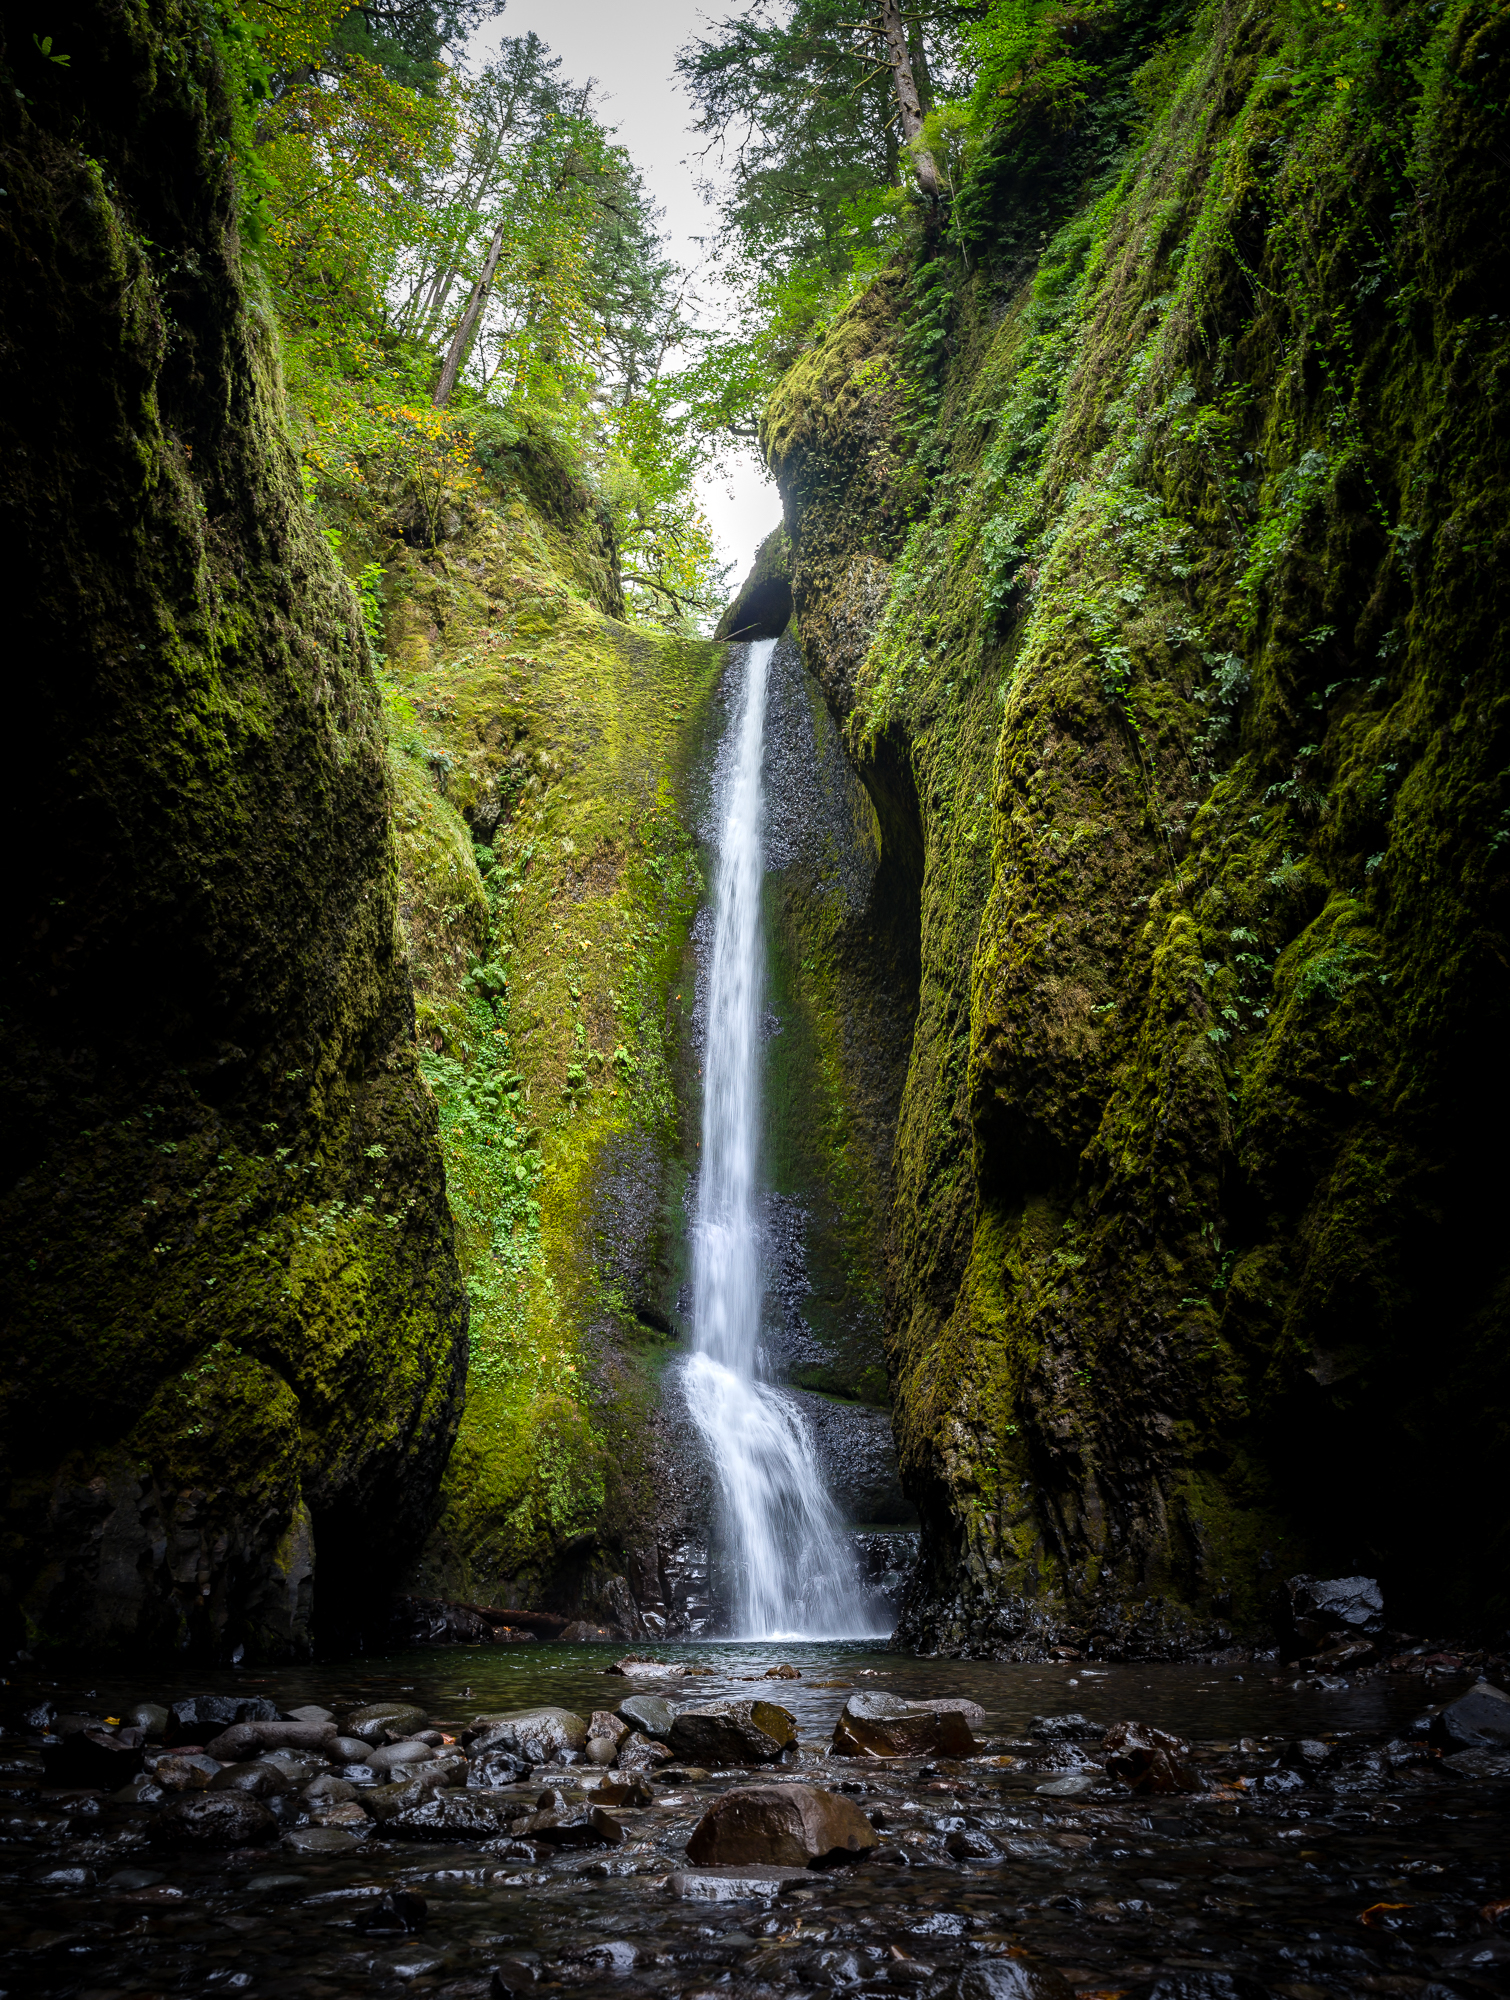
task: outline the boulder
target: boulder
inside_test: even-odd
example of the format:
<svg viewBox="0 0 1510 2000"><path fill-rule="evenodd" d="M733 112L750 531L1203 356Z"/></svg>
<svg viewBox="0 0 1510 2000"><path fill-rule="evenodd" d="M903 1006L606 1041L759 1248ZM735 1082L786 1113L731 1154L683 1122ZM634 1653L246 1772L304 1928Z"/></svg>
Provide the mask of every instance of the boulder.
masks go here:
<svg viewBox="0 0 1510 2000"><path fill-rule="evenodd" d="M43 1763L47 1781L52 1786L102 1788L113 1792L142 1770L144 1754L142 1731L136 1728L117 1734L102 1728L90 1728L43 1747Z"/></svg>
<svg viewBox="0 0 1510 2000"><path fill-rule="evenodd" d="M522 1837L553 1847L576 1848L620 1845L625 1838L623 1826L611 1813L595 1802L583 1805L535 1812L521 1831Z"/></svg>
<svg viewBox="0 0 1510 2000"><path fill-rule="evenodd" d="M588 1740L603 1739L610 1741L615 1752L630 1733L630 1725L618 1715L609 1711L599 1710L592 1713L588 1726Z"/></svg>
<svg viewBox="0 0 1510 2000"><path fill-rule="evenodd" d="M1075 1990L1058 1970L1040 1961L1020 1956L986 1959L968 1967L942 1988L938 2000L1071 2000Z"/></svg>
<svg viewBox="0 0 1510 2000"><path fill-rule="evenodd" d="M617 1715L627 1723L643 1731L648 1735L663 1740L669 1739L675 1711L671 1703L662 1697L635 1695L627 1698L618 1708Z"/></svg>
<svg viewBox="0 0 1510 2000"><path fill-rule="evenodd" d="M1433 1746L1452 1751L1510 1745L1510 1694L1481 1679L1467 1694L1441 1708L1432 1718L1427 1736Z"/></svg>
<svg viewBox="0 0 1510 2000"><path fill-rule="evenodd" d="M1105 1724L1093 1722L1077 1711L1060 1715L1035 1717L1028 1724L1027 1733L1037 1739L1053 1742L1100 1742L1105 1733Z"/></svg>
<svg viewBox="0 0 1510 2000"><path fill-rule="evenodd" d="M764 1671L763 1678L782 1679L792 1679L801 1678L801 1671L790 1663L781 1663L769 1667Z"/></svg>
<svg viewBox="0 0 1510 2000"><path fill-rule="evenodd" d="M608 1674L639 1679L678 1679L688 1677L695 1669L685 1664L651 1659L646 1656L630 1656L622 1658L604 1671Z"/></svg>
<svg viewBox="0 0 1510 2000"><path fill-rule="evenodd" d="M290 1775L273 1764L257 1761L250 1763L225 1767L208 1781L208 1789L214 1793L233 1792L251 1798L265 1800L280 1796L294 1789ZM160 1774L154 1774L157 1782L164 1782Z"/></svg>
<svg viewBox="0 0 1510 2000"><path fill-rule="evenodd" d="M278 1838L278 1823L266 1804L241 1792L212 1790L179 1797L161 1809L150 1824L149 1837L156 1842L194 1847L223 1848L266 1844Z"/></svg>
<svg viewBox="0 0 1510 2000"><path fill-rule="evenodd" d="M666 1745L645 1734L635 1732L621 1745L617 1760L619 1772L645 1771L670 1762L673 1754Z"/></svg>
<svg viewBox="0 0 1510 2000"><path fill-rule="evenodd" d="M340 1735L322 1745L322 1754L340 1765L366 1764L374 1746L359 1738Z"/></svg>
<svg viewBox="0 0 1510 2000"><path fill-rule="evenodd" d="M826 1867L860 1859L879 1844L879 1834L858 1807L844 1795L806 1784L767 1784L734 1788L715 1801L701 1819L687 1843L687 1857L696 1864L758 1864L781 1867Z"/></svg>
<svg viewBox="0 0 1510 2000"><path fill-rule="evenodd" d="M428 1718L425 1712L412 1704L397 1702L380 1702L361 1706L348 1713L339 1725L342 1736L359 1738L371 1745L381 1743L389 1737L401 1737L426 1726Z"/></svg>
<svg viewBox="0 0 1510 2000"><path fill-rule="evenodd" d="M521 1759L529 1765L566 1764L581 1756L586 1747L588 1726L584 1717L559 1707L544 1706L475 1717L469 1737L468 1753L476 1758L498 1753Z"/></svg>
<svg viewBox="0 0 1510 2000"><path fill-rule="evenodd" d="M266 1750L285 1748L319 1751L337 1738L334 1724L259 1720L234 1724L205 1744L205 1753L223 1763L251 1758Z"/></svg>
<svg viewBox="0 0 1510 2000"><path fill-rule="evenodd" d="M189 1743L206 1744L211 1737L238 1723L278 1721L280 1712L275 1704L260 1698L231 1696L199 1695L174 1702L169 1709L164 1729L164 1740L170 1746Z"/></svg>
<svg viewBox="0 0 1510 2000"><path fill-rule="evenodd" d="M393 1782L353 1789L364 1812L380 1822L388 1822L411 1808L425 1803L444 1791L460 1788L463 1782L452 1765L430 1764L418 1767L405 1767Z"/></svg>
<svg viewBox="0 0 1510 2000"><path fill-rule="evenodd" d="M159 1757L150 1769L151 1782L170 1792L187 1792L207 1789L222 1773L222 1769L215 1760L201 1754Z"/></svg>
<svg viewBox="0 0 1510 2000"><path fill-rule="evenodd" d="M132 1706L126 1713L125 1721L140 1729L149 1741L162 1741L170 1720L169 1710L164 1706L149 1702L142 1702Z"/></svg>
<svg viewBox="0 0 1510 2000"><path fill-rule="evenodd" d="M411 1739L381 1746L371 1751L365 1761L376 1774L385 1775L407 1764L421 1764L434 1760L434 1749L425 1741Z"/></svg>
<svg viewBox="0 0 1510 2000"><path fill-rule="evenodd" d="M1108 1774L1124 1781L1137 1796L1200 1791L1200 1783L1183 1761L1189 1753L1187 1744L1173 1735L1130 1720L1111 1727L1103 1739Z"/></svg>
<svg viewBox="0 0 1510 2000"><path fill-rule="evenodd" d="M667 1886L673 1896L684 1899L717 1902L768 1900L788 1889L811 1886L812 1877L805 1868L787 1868L771 1865L750 1864L742 1866L722 1866L676 1871L669 1876Z"/></svg>
<svg viewBox="0 0 1510 2000"><path fill-rule="evenodd" d="M797 1738L795 1721L788 1711L771 1703L756 1701L718 1701L679 1708L672 1720L669 1743L675 1756L713 1766L775 1761Z"/></svg>
<svg viewBox="0 0 1510 2000"><path fill-rule="evenodd" d="M390 1837L456 1841L487 1841L508 1835L512 1823L521 1817L521 1800L508 1794L467 1790L446 1789L436 1792L429 1800L402 1811L386 1822L385 1833Z"/></svg>
<svg viewBox="0 0 1510 2000"><path fill-rule="evenodd" d="M532 1767L528 1760L505 1749L495 1749L479 1752L474 1748L469 1758L465 1782L474 1789L495 1790L516 1783L527 1776Z"/></svg>
<svg viewBox="0 0 1510 2000"><path fill-rule="evenodd" d="M864 1693L850 1696L836 1725L830 1753L841 1756L971 1756L978 1748L965 1717L959 1710L909 1704L889 1695Z"/></svg>
<svg viewBox="0 0 1510 2000"><path fill-rule="evenodd" d="M1374 1578L1356 1576L1322 1581L1301 1574L1291 1578L1277 1590L1273 1602L1274 1621L1284 1658L1293 1659L1324 1651L1337 1634L1347 1639L1374 1638L1384 1631L1383 1602L1380 1586Z"/></svg>

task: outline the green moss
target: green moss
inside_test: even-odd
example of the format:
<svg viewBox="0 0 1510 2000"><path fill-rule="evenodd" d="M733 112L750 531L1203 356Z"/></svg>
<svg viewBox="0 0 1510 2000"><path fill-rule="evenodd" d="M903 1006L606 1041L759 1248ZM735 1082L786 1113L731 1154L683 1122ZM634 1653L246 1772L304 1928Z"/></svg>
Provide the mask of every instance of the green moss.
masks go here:
<svg viewBox="0 0 1510 2000"><path fill-rule="evenodd" d="M16 953L3 990L3 1235L6 1620L36 1644L289 1654L311 1644L311 1566L320 1561L319 1619L328 1636L424 1535L458 1412L466 1316L444 1200L434 1112L419 1072L397 909L384 729L358 608L306 506L285 440L277 349L255 279L241 266L222 80L200 16L171 4L148 14L87 13L78 32L91 60L2 93L8 179L3 335L35 394L7 405L5 546L19 570L12 638L32 664L10 718L27 751L10 792L17 848Z"/></svg>
<svg viewBox="0 0 1510 2000"><path fill-rule="evenodd" d="M1283 1565L1378 1570L1402 1619L1487 1616L1474 1566L1443 1567L1435 1544L1453 1515L1504 1523L1485 1480L1506 1426L1503 1370L1485 1360L1505 1281L1466 1105L1499 1119L1510 1081L1488 944L1505 878L1504 641L1482 579L1508 476L1492 427L1459 422L1463 396L1501 407L1510 339L1492 296L1504 211L1498 179L1466 164L1501 119L1504 21L1470 4L1332 18L1243 8L1205 15L1144 74L1145 122L1099 182L1082 139L987 161L974 216L980 267L889 275L781 385L764 426L792 529L792 584L802 638L877 806L885 867L921 852L921 989L893 1162L888 1337L904 1477L925 1518L925 1555L902 1635L933 1648L1030 1651L1054 1638L1157 1649L1234 1620L1254 1628ZM948 365L920 375L907 332L924 310L947 317ZM1022 257L1025 217L1043 229L1036 256Z"/></svg>

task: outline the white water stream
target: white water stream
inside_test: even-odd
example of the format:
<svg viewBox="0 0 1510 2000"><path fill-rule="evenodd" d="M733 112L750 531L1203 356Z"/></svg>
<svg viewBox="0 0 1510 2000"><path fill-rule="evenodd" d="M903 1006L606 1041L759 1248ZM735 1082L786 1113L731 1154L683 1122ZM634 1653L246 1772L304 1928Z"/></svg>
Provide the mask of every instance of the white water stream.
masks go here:
<svg viewBox="0 0 1510 2000"><path fill-rule="evenodd" d="M689 1411L709 1450L719 1485L725 1555L734 1578L733 1636L748 1638L857 1636L890 1629L859 1578L851 1549L817 1466L810 1433L795 1398L763 1377L761 1319L764 1278L758 1178L762 1074L760 1039L763 996L761 777L767 680L774 641L758 641L747 647L745 686L726 772L715 894L715 936L708 998L701 1169L693 1248L694 1345L683 1379Z"/></svg>

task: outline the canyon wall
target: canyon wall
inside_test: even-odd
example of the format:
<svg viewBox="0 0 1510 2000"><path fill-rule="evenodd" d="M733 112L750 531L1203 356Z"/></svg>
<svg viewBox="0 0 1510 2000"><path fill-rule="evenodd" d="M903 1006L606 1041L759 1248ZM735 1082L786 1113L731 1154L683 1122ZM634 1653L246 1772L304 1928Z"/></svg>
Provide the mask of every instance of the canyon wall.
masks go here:
<svg viewBox="0 0 1510 2000"><path fill-rule="evenodd" d="M1072 118L1030 108L990 146L951 228L864 291L784 380L765 417L764 443L784 497L797 632L876 815L881 869L916 886L916 1010L891 1162L885 1329L903 1472L924 1536L897 1643L927 1650L1027 1656L1058 1645L1118 1658L1261 1634L1276 1579L1298 1569L1379 1574L1395 1622L1505 1619L1506 1177L1509 807L1504 566L1507 552L1505 16L1481 5L1390 12L1362 27L1230 1L1181 24L1155 21L1106 50L1106 87Z"/></svg>

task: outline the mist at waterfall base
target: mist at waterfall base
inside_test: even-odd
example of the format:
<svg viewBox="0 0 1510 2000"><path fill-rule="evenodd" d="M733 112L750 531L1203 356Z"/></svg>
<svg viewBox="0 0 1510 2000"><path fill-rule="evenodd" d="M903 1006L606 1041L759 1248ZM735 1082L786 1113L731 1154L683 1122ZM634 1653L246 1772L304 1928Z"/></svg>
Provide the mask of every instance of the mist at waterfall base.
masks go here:
<svg viewBox="0 0 1510 2000"><path fill-rule="evenodd" d="M811 1438L795 1398L765 1377L761 1332L764 1285L758 1143L762 1091L761 1030L764 993L764 940L762 926L762 766L767 678L774 640L744 648L744 684L721 765L720 831L714 902L715 927L708 997L700 1179L692 1236L694 1350L683 1370L683 1389L690 1414L708 1450L718 1488L723 1560L732 1579L732 1634L746 1638L881 1636L891 1627L885 1608L863 1585L847 1538L818 1470Z"/></svg>

